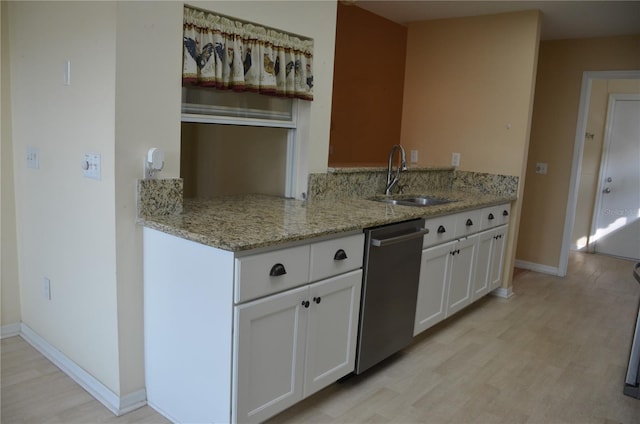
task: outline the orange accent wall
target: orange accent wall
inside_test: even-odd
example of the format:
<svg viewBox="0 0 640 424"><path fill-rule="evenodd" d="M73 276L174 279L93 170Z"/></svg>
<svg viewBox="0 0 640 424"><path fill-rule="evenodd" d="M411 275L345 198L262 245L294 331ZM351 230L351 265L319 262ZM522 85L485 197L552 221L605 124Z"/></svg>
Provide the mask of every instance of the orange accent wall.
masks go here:
<svg viewBox="0 0 640 424"><path fill-rule="evenodd" d="M391 146L400 142L407 32L407 28L358 7L344 5L338 2L335 56L329 154L329 166L354 165L385 165Z"/></svg>

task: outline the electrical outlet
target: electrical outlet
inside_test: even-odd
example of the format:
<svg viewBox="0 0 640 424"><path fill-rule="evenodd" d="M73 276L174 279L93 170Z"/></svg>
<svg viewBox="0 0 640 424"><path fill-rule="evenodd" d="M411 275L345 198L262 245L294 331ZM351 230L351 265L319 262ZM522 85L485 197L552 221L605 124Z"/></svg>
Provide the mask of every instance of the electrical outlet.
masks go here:
<svg viewBox="0 0 640 424"><path fill-rule="evenodd" d="M51 283L49 278L45 277L43 279L43 293L45 300L51 300Z"/></svg>
<svg viewBox="0 0 640 424"><path fill-rule="evenodd" d="M30 168L35 169L39 169L39 149L36 147L27 147L26 153L26 157L27 167Z"/></svg>
<svg viewBox="0 0 640 424"><path fill-rule="evenodd" d="M410 162L413 163L417 163L418 161L418 151L416 150L411 150L410 153Z"/></svg>
<svg viewBox="0 0 640 424"><path fill-rule="evenodd" d="M452 166L456 167L460 165L460 160L461 156L460 153L452 153L452 163L451 161Z"/></svg>
<svg viewBox="0 0 640 424"><path fill-rule="evenodd" d="M547 163L536 163L536 165L535 172L538 174L547 174Z"/></svg>

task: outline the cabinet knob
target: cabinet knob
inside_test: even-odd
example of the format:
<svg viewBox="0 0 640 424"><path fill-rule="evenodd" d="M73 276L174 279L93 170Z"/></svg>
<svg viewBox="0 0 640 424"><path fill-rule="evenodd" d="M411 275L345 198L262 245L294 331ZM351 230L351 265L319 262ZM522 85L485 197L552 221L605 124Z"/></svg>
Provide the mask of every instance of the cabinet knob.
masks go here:
<svg viewBox="0 0 640 424"><path fill-rule="evenodd" d="M317 296L319 297L314 297L313 300L316 304L319 304L321 301L321 297Z"/></svg>
<svg viewBox="0 0 640 424"><path fill-rule="evenodd" d="M339 260L343 260L347 259L347 255L345 251L342 249L338 249L340 250L337 250L334 256L334 260L338 261Z"/></svg>
<svg viewBox="0 0 640 424"><path fill-rule="evenodd" d="M310 304L311 303L307 300L308 301L302 301L302 303L301 303L303 307L308 308L309 308Z"/></svg>
<svg viewBox="0 0 640 424"><path fill-rule="evenodd" d="M271 269L269 275L273 277L277 276L281 276L286 274L286 271L284 265L280 263L276 263Z"/></svg>
<svg viewBox="0 0 640 424"><path fill-rule="evenodd" d="M510 213L506 210L504 210L502 214L504 216L508 216L509 214Z"/></svg>
<svg viewBox="0 0 640 424"><path fill-rule="evenodd" d="M466 226L471 226L473 225L473 221L471 219L467 219L466 224Z"/></svg>
<svg viewBox="0 0 640 424"><path fill-rule="evenodd" d="M445 227L442 225L441 224L438 228L437 233L440 234L445 233L446 231Z"/></svg>
<svg viewBox="0 0 640 424"><path fill-rule="evenodd" d="M491 212L488 216L489 221L490 220L493 220L494 218L493 212L492 214Z"/></svg>

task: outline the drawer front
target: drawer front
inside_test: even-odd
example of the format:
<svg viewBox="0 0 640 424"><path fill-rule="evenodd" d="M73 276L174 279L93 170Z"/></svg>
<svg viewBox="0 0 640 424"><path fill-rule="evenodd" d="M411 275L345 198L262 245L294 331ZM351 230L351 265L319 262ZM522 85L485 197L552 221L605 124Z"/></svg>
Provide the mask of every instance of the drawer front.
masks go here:
<svg viewBox="0 0 640 424"><path fill-rule="evenodd" d="M319 242L311 244L310 259L310 281L316 281L356 269L362 267L364 250L364 234L355 234L355 235Z"/></svg>
<svg viewBox="0 0 640 424"><path fill-rule="evenodd" d="M483 230L506 224L508 223L510 214L510 204L506 204L489 207L482 209L482 215L481 230Z"/></svg>
<svg viewBox="0 0 640 424"><path fill-rule="evenodd" d="M295 287L309 282L309 246L305 245L248 256L235 259L235 288L234 299L235 303L239 303Z"/></svg>
<svg viewBox="0 0 640 424"><path fill-rule="evenodd" d="M466 236L477 232L481 230L482 213L482 209L476 209L478 210L473 210L462 212L456 215L455 236L460 237Z"/></svg>
<svg viewBox="0 0 640 424"><path fill-rule="evenodd" d="M426 219L425 226L430 232L424 236L423 243L423 249L432 246L451 240L455 238L455 233L456 221L458 214L452 214L438 217Z"/></svg>

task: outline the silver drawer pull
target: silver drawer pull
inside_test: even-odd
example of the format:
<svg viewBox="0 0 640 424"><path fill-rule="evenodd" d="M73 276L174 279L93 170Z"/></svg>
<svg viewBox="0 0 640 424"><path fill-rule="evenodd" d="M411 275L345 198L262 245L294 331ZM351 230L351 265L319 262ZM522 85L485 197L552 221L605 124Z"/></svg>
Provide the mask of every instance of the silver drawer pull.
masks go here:
<svg viewBox="0 0 640 424"><path fill-rule="evenodd" d="M276 263L271 269L269 275L273 277L285 275L286 271L284 265L280 263Z"/></svg>
<svg viewBox="0 0 640 424"><path fill-rule="evenodd" d="M347 257L346 253L343 249L339 249L335 254L334 256L334 260L338 261L347 259Z"/></svg>

